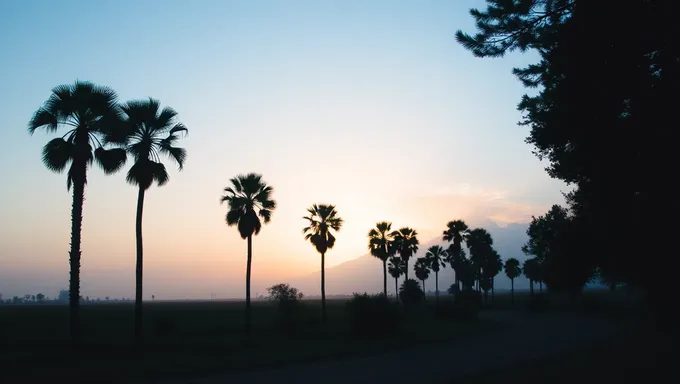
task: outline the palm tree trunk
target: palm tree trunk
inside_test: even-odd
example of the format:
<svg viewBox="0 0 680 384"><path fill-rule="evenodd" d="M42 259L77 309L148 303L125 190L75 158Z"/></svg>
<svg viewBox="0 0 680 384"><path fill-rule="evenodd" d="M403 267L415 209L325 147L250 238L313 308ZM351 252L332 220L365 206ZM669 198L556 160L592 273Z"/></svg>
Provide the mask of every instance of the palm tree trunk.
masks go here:
<svg viewBox="0 0 680 384"><path fill-rule="evenodd" d="M383 266L384 284L384 297L387 298L387 261L385 260L383 260Z"/></svg>
<svg viewBox="0 0 680 384"><path fill-rule="evenodd" d="M84 199L84 189L85 185L83 177L83 181L74 182L73 188L72 217L71 240L69 256L70 271L69 292L69 328L71 341L74 348L79 346L80 338L80 320L79 316L80 304L80 275L81 243L82 215Z"/></svg>
<svg viewBox="0 0 680 384"><path fill-rule="evenodd" d="M399 300L398 291L398 278L395 278L395 299L398 303Z"/></svg>
<svg viewBox="0 0 680 384"><path fill-rule="evenodd" d="M495 303L495 289L494 287L495 279L493 276L491 279L491 286L492 300L492 304Z"/></svg>
<svg viewBox="0 0 680 384"><path fill-rule="evenodd" d="M322 321L325 323L327 319L326 307L325 288L325 254L321 252L321 285L322 307Z"/></svg>
<svg viewBox="0 0 680 384"><path fill-rule="evenodd" d="M543 289L543 282L541 281L539 281L539 292L542 293Z"/></svg>
<svg viewBox="0 0 680 384"><path fill-rule="evenodd" d="M423 280L421 280L423 288L423 292L425 295L426 296L425 282L424 278Z"/></svg>
<svg viewBox="0 0 680 384"><path fill-rule="evenodd" d="M514 305L514 279L515 278L511 279L511 304Z"/></svg>
<svg viewBox="0 0 680 384"><path fill-rule="evenodd" d="M142 318L143 283L143 251L142 228L142 218L145 193L144 189L140 187L138 194L137 210L136 215L136 270L136 290L134 316L135 338L137 343L141 343L143 335Z"/></svg>
<svg viewBox="0 0 680 384"><path fill-rule="evenodd" d="M246 321L245 326L246 334L250 334L252 327L251 301L250 289L251 283L251 273L252 251L252 235L247 236L247 260L246 283Z"/></svg>
<svg viewBox="0 0 680 384"><path fill-rule="evenodd" d="M436 304L438 304L439 295L438 284L438 271L436 271L435 274L435 296Z"/></svg>
<svg viewBox="0 0 680 384"><path fill-rule="evenodd" d="M404 258L405 268L404 272L405 276L405 280L403 281L407 281L408 279L408 269L409 271L408 264L408 259L406 258Z"/></svg>
<svg viewBox="0 0 680 384"><path fill-rule="evenodd" d="M533 297L534 293L534 286L533 282L534 283L533 279L530 279L530 293Z"/></svg>

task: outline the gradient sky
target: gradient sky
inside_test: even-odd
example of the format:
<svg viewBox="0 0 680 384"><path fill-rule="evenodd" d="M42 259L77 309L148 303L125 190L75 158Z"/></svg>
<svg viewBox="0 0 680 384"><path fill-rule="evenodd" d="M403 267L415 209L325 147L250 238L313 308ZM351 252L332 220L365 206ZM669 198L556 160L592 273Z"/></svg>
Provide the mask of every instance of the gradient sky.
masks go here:
<svg viewBox="0 0 680 384"><path fill-rule="evenodd" d="M40 160L41 147L53 136L40 131L30 137L25 129L32 114L48 97L52 87L79 79L112 86L123 101L151 96L176 109L191 133L181 143L189 152L184 171L172 171L170 182L162 188L152 187L147 193L144 215L145 265L145 298L153 293L160 297L231 297L243 295L246 243L223 221L227 209L218 200L232 175L258 171L275 189L274 198L280 203L271 222L254 241L253 284L262 287L319 269L319 257L300 233L306 206L316 202L335 203L346 223L327 259L330 266L366 254L366 233L379 219L417 228L424 242L440 234L446 221L460 217L472 223L490 220L500 223L527 222L532 214L543 214L551 204L562 202L563 183L550 179L524 139L529 129L515 125L521 118L515 107L525 91L510 69L534 61L536 56L516 54L497 60L475 58L454 41L455 30L474 31L468 8L485 6L483 0L401 1L204 1L14 1L0 1L0 109L6 149L1 152L0 292L7 296L44 291L49 297L67 286L71 196L66 189L66 175L47 172ZM82 277L83 296L133 296L136 189L125 183L123 172L108 177L95 167L90 173L84 209Z"/></svg>

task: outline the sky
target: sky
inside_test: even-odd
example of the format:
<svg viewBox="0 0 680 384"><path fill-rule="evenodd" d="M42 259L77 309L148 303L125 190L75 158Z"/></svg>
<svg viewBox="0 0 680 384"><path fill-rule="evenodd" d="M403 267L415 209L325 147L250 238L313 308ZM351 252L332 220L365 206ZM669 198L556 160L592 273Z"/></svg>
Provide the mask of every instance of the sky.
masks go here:
<svg viewBox="0 0 680 384"><path fill-rule="evenodd" d="M455 30L475 31L468 9L486 7L482 0L210 1L22 1L0 1L0 74L2 129L6 146L0 153L0 220L0 291L5 297L41 291L50 296L67 287L71 197L66 188L66 175L49 172L41 163L41 147L56 134L27 134L27 123L55 86L83 79L114 88L122 101L152 97L175 109L190 134L179 143L189 151L184 170L178 172L169 159L170 183L147 191L144 210L145 297L187 298L244 296L246 242L225 221L226 207L218 201L231 176L256 171L273 187L278 206L269 225L254 239L253 284L266 286L320 270L320 257L301 234L305 209L313 203L334 203L345 223L326 259L329 267L366 254L368 230L382 219L417 229L423 242L440 235L447 221L460 218L470 222L522 223L563 201L564 184L549 177L525 140L529 128L516 125L522 117L515 107L526 90L510 71L537 60L534 54L513 54L501 59L478 59L455 42ZM81 271L83 296L134 297L136 188L125 183L125 170L109 177L96 167L89 172L84 209Z"/></svg>

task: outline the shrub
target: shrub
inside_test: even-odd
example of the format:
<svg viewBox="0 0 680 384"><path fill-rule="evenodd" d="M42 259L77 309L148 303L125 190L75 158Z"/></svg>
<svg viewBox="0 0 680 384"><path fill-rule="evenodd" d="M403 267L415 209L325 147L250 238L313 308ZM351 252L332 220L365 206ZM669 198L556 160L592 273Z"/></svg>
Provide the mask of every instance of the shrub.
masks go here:
<svg viewBox="0 0 680 384"><path fill-rule="evenodd" d="M371 295L354 293L353 297L347 304L347 309L351 325L352 331L356 336L369 337L380 337L393 334L398 330L400 323L400 314L397 306L382 295Z"/></svg>
<svg viewBox="0 0 680 384"><path fill-rule="evenodd" d="M281 326L289 330L295 327L298 322L298 318L301 311L301 304L300 300L304 297L303 293L299 292L296 288L292 287L288 284L281 283L267 288L269 294L268 299L274 301L278 301L279 318L279 322Z"/></svg>
<svg viewBox="0 0 680 384"><path fill-rule="evenodd" d="M425 295L421 288L419 283L413 279L409 279L404 281L399 289L399 296L401 300L405 306L410 307L416 306L424 301Z"/></svg>

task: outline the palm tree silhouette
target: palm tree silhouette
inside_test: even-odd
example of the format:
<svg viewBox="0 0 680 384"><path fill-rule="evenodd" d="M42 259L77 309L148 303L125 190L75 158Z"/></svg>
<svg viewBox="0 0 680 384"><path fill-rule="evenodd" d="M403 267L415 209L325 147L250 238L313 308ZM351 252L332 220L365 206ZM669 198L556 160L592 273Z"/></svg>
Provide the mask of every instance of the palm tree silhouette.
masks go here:
<svg viewBox="0 0 680 384"><path fill-rule="evenodd" d="M28 125L28 131L31 135L40 127L51 133L65 127L69 130L61 137L53 139L44 146L42 153L42 161L49 170L56 172L62 172L70 162L67 178L67 191L73 186L71 221L71 238L69 256L70 269L69 292L69 324L70 336L74 346L78 346L80 329L79 314L80 296L81 224L82 226L84 194L88 168L95 159L106 174L111 174L119 170L126 162L126 152L119 148L105 150L100 140L104 135L112 133L120 127L120 111L117 105L117 95L112 89L87 82L77 81L73 84L56 86L43 105L35 112Z"/></svg>
<svg viewBox="0 0 680 384"><path fill-rule="evenodd" d="M371 255L381 260L383 264L383 285L385 299L387 296L387 260L396 254L396 245L393 237L391 233L391 222L378 222L375 228L371 229L368 234L369 241L368 246Z"/></svg>
<svg viewBox="0 0 680 384"><path fill-rule="evenodd" d="M441 246L435 245L428 248L425 258L429 267L435 274L435 292L436 300L438 301L439 292L438 287L438 273L441 268L446 268L445 259L447 255L446 251Z"/></svg>
<svg viewBox="0 0 680 384"><path fill-rule="evenodd" d="M226 217L226 221L229 226L237 226L240 235L243 239L247 239L246 298L246 333L251 333L252 321L250 291L252 255L252 236L259 234L262 227L262 221L266 224L270 222L273 211L276 207L276 203L271 197L274 189L264 182L261 175L253 173L240 175L230 180L231 186L224 189L225 194L221 198L221 203L226 201L229 207Z"/></svg>
<svg viewBox="0 0 680 384"><path fill-rule="evenodd" d="M398 301L399 298L398 283L398 279L401 275L405 273L405 263L401 257L397 256L394 256L390 258L388 265L388 271L391 276L395 279L395 296Z"/></svg>
<svg viewBox="0 0 680 384"><path fill-rule="evenodd" d="M450 259L449 262L455 274L455 282L458 287L459 281L460 260L462 248L462 242L466 239L469 234L469 229L466 223L462 220L454 220L447 223L447 228L443 232L443 240L451 243L447 251ZM465 257L464 252L461 257Z"/></svg>
<svg viewBox="0 0 680 384"><path fill-rule="evenodd" d="M466 243L470 252L470 260L473 266L478 284L478 291L481 287L481 271L488 256L492 249L493 241L489 233L484 228L476 228L470 231L466 239Z"/></svg>
<svg viewBox="0 0 680 384"><path fill-rule="evenodd" d="M392 235L395 241L398 252L405 265L405 279L408 280L408 259L417 252L419 243L416 230L408 227L403 227L397 231L393 231Z"/></svg>
<svg viewBox="0 0 680 384"><path fill-rule="evenodd" d="M522 272L521 270L519 261L515 258L510 258L505 261L504 268L507 277L511 280L511 302L514 306L514 279L520 276Z"/></svg>
<svg viewBox="0 0 680 384"><path fill-rule="evenodd" d="M135 308L135 335L137 342L141 341L143 328L142 323L143 271L143 250L142 223L145 192L155 181L159 187L165 185L170 178L160 159L161 154L166 155L177 163L179 170L182 170L186 157L185 149L176 147L175 143L179 138L178 134L188 133L188 129L181 123L176 120L177 112L168 106L161 110L159 101L151 98L147 100L134 100L121 105L124 122L124 135L112 135L105 137L106 141L113 142L123 146L134 159L134 163L128 171L126 179L128 183L138 186L138 195L136 215L136 285Z"/></svg>
<svg viewBox="0 0 680 384"><path fill-rule="evenodd" d="M344 220L338 216L338 213L334 205L318 204L313 204L308 210L309 216L302 217L308 221L308 226L301 231L305 234L305 239L310 241L321 255L321 285L322 307L322 321L326 322L327 318L325 294L325 255L328 250L333 248L336 239L330 230L339 231L341 228Z"/></svg>
<svg viewBox="0 0 680 384"><path fill-rule="evenodd" d="M455 275L455 280L454 284L457 288L457 290L461 290L460 283L461 281L460 276L464 272L462 271L463 265L466 259L466 253L464 249L456 246L455 244L450 244L447 250L447 255L446 260L454 271Z"/></svg>
<svg viewBox="0 0 680 384"><path fill-rule="evenodd" d="M422 282L423 288L423 292L426 292L425 285L425 281L429 276L430 271L428 266L428 262L425 256L417 259L414 265L414 269L416 277Z"/></svg>

